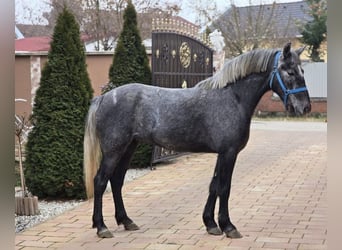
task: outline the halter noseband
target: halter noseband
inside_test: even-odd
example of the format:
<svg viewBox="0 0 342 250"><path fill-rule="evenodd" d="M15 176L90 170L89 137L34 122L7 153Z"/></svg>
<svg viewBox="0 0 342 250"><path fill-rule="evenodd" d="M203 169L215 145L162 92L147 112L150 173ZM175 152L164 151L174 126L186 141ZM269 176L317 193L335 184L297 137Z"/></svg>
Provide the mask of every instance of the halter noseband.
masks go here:
<svg viewBox="0 0 342 250"><path fill-rule="evenodd" d="M278 51L275 56L274 64L272 73L271 78L269 84L270 88L272 89L273 80L275 75L276 75L278 82L284 94L284 105L286 109L287 104L287 100L289 95L291 94L295 94L301 92L307 91L307 90L306 86L294 89L287 89L284 84L279 73L278 67L278 63L281 53L281 51Z"/></svg>

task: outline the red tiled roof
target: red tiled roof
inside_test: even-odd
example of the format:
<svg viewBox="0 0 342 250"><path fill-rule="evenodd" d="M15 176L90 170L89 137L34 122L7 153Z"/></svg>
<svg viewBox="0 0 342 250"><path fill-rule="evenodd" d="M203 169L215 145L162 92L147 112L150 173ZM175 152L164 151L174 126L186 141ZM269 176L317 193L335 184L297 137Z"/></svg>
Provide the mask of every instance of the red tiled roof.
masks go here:
<svg viewBox="0 0 342 250"><path fill-rule="evenodd" d="M50 47L51 37L45 36L41 36L43 37L31 37L20 39L15 40L15 51L49 51Z"/></svg>
<svg viewBox="0 0 342 250"><path fill-rule="evenodd" d="M15 51L35 52L42 51L49 51L50 47L50 43L52 39L50 36L40 36L38 37L29 37L21 39L16 39L15 42ZM87 35L83 34L81 37L82 42L88 41L92 41L91 37Z"/></svg>
<svg viewBox="0 0 342 250"><path fill-rule="evenodd" d="M182 22L184 22L199 29L200 27L200 26L180 16L172 16L171 19L178 20Z"/></svg>

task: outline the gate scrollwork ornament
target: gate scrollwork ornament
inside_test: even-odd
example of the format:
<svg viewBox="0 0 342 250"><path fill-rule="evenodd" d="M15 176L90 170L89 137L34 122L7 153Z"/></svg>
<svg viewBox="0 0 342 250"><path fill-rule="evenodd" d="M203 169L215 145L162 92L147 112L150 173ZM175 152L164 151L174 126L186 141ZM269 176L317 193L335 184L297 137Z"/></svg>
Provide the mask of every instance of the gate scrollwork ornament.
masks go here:
<svg viewBox="0 0 342 250"><path fill-rule="evenodd" d="M187 42L183 42L180 47L179 50L179 55L181 63L184 68L188 68L190 64L191 60L191 50Z"/></svg>
<svg viewBox="0 0 342 250"><path fill-rule="evenodd" d="M166 42L164 45L163 43L161 55L162 60L166 62L167 64L169 60L169 46Z"/></svg>

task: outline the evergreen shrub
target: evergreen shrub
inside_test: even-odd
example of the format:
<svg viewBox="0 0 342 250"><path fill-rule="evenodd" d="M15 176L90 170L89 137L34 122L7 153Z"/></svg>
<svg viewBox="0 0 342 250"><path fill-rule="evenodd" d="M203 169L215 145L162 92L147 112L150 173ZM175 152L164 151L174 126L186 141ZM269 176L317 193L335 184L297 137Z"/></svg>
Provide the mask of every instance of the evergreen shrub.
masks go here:
<svg viewBox="0 0 342 250"><path fill-rule="evenodd" d="M36 93L31 120L34 126L28 137L26 149L26 162L25 173L26 181L29 191L41 198L85 198L85 189L83 181L83 147L84 123L93 93L86 68L84 48L80 38L79 26L71 12L65 7L59 15L55 26L50 49L48 53L48 59L43 69L39 87Z"/></svg>

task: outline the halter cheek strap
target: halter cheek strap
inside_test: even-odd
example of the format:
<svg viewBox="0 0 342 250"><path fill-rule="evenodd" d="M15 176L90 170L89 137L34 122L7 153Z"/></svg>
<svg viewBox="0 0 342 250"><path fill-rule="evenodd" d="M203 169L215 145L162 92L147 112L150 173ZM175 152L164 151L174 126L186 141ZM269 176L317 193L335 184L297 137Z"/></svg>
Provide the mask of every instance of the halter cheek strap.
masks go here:
<svg viewBox="0 0 342 250"><path fill-rule="evenodd" d="M295 94L301 92L307 91L307 90L306 86L298 88L292 89L287 89L284 84L281 78L278 68L278 62L281 55L281 51L278 51L276 55L275 56L273 69L271 77L269 84L270 88L272 89L273 82L274 78L275 75L281 88L284 94L284 105L286 108L287 104L287 100L289 95L291 94Z"/></svg>

